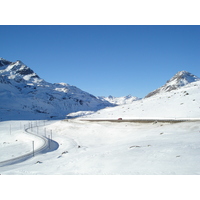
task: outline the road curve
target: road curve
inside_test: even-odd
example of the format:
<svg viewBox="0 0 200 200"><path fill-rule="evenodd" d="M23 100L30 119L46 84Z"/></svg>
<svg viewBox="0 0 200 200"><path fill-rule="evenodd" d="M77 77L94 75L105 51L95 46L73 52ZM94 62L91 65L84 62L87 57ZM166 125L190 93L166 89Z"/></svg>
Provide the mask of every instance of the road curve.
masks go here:
<svg viewBox="0 0 200 200"><path fill-rule="evenodd" d="M52 149L49 149L49 144L52 140L43 136L32 133L28 131L31 128L26 128L25 131L29 134L31 134L40 138L43 140L43 145L38 148L34 150L34 154L33 156L33 152L28 153L21 156L16 157L8 160L2 161L0 163L0 167L2 167L8 165L15 164L26 160L40 153L43 153L48 151ZM54 142L55 144L55 141L52 142Z"/></svg>

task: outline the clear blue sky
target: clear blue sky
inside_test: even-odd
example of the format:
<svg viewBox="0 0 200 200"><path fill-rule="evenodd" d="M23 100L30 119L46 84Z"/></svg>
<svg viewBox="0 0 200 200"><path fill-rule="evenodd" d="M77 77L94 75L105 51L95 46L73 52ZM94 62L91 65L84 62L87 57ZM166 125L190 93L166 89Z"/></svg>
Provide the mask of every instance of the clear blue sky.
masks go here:
<svg viewBox="0 0 200 200"><path fill-rule="evenodd" d="M66 25L62 26L6 26L0 25L0 56L8 60L13 61L20 60L37 73L40 77L49 82L53 83L64 82L75 86L96 96L105 96L112 95L118 97L130 94L139 97L143 97L148 93L161 86L177 72L183 70L188 71L200 77L200 26L138 26L134 25L126 26L125 25L119 26L70 26Z"/></svg>

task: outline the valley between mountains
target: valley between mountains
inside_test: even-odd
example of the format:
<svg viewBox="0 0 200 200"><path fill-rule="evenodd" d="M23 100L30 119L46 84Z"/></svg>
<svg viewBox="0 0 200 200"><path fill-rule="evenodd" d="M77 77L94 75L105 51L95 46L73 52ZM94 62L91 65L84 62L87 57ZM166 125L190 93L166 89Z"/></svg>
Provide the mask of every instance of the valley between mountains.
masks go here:
<svg viewBox="0 0 200 200"><path fill-rule="evenodd" d="M0 135L0 162L12 159L33 151L33 140L35 150L43 145L41 137L45 138L49 141L47 150L31 157L8 165L0 165L0 174L5 175L50 175L54 174L69 175L147 175L200 175L200 100L199 96L200 88L200 79L189 72L183 71L177 73L164 85L148 94L143 98L128 96L119 98L109 97L96 97L74 86L64 83L49 83L42 79L21 61L12 62L1 58L0 63ZM131 122L126 122L127 119L151 119L152 121L147 123ZM159 119L170 120L185 120L182 122L175 123L167 122L159 122ZM91 119L108 119L108 121L89 122ZM110 122L113 118L119 122ZM28 126L30 133L25 132Z"/></svg>

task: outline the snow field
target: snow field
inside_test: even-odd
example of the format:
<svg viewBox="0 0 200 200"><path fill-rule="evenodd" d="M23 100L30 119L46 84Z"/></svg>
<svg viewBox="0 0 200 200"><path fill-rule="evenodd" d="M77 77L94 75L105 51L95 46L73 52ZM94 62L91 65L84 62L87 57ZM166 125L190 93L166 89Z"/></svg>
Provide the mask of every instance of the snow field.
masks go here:
<svg viewBox="0 0 200 200"><path fill-rule="evenodd" d="M75 168L78 166L76 173L91 174L187 174L194 173L199 174L199 169L198 165L200 147L196 139L200 137L199 128L196 124L183 123L177 124L161 124L159 123L155 125L151 124L145 124L118 123L120 124L112 123L96 123L88 127L86 125L87 133L82 135L76 135L76 138L82 141L81 146L87 146L88 155L83 157L79 157L78 162ZM188 133L192 138L188 141ZM190 132L192 128L193 132L191 134ZM81 140L80 137L84 137ZM91 138L93 138L91 142Z"/></svg>
<svg viewBox="0 0 200 200"><path fill-rule="evenodd" d="M128 175L158 175L170 175L174 174L189 175L200 174L200 126L199 121L193 122L171 123L134 123L122 122L118 123L114 122L94 122L80 121L81 118L96 119L116 119L120 118L127 119L195 119L199 120L200 104L199 93L200 85L200 81L189 84L179 89L172 91L158 94L149 98L143 99L126 105L103 109L96 112L92 111L80 111L76 113L71 113L68 117L82 116L74 120L53 121L43 124L42 120L39 127L35 126L32 131L36 134L38 133L48 137L52 134L53 139L59 144L59 149L38 155L21 163L5 167L0 168L0 174L53 174L80 175L84 174L89 175L109 175L113 174ZM2 133L4 141L9 135L9 121L2 123ZM18 131L19 121L13 121L16 126L16 133L27 135ZM3 145L0 150L7 152L12 151L5 148ZM20 152L22 148L14 146L16 152ZM30 144L31 140L26 139L25 144ZM12 145L16 144L13 139ZM26 121L27 124L32 121ZM9 155L14 155L10 152Z"/></svg>
<svg viewBox="0 0 200 200"><path fill-rule="evenodd" d="M130 123L92 122L84 122L76 120L71 120L67 121L58 121L50 122L46 127L47 130L52 130L53 134L53 139L59 143L59 147L57 150L38 155L24 162L11 166L0 168L1 174L45 174L50 175L54 174L79 175L141 175L153 175L196 174L200 174L200 146L198 141L200 140L200 126L198 122L186 122L173 124L165 123L159 123L155 124L151 123Z"/></svg>
<svg viewBox="0 0 200 200"><path fill-rule="evenodd" d="M137 119L141 118L148 119L158 119L169 118L174 119L179 118L177 119L186 118L198 118L199 120L200 104L199 94L200 86L200 81L189 84L177 90L172 91L159 94L148 98L133 102L133 103L115 107L103 109L93 113L89 115L82 113L81 117L88 118L100 119L102 118L117 119L121 117L125 119L132 119L136 118ZM80 111L77 115L81 116ZM74 116L77 113L70 114Z"/></svg>

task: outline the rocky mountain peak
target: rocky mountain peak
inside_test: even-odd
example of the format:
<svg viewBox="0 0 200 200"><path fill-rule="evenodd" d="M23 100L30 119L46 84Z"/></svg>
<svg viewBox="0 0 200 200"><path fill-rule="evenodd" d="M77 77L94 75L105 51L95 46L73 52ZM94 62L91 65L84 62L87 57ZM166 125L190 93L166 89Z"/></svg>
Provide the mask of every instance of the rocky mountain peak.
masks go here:
<svg viewBox="0 0 200 200"><path fill-rule="evenodd" d="M35 81L37 79L38 82L40 78L32 69L31 69L25 65L22 61L18 60L15 62L11 62L6 60L2 58L0 58L0 75L6 77L4 76L8 77L8 79L14 80L18 82L25 80Z"/></svg>
<svg viewBox="0 0 200 200"><path fill-rule="evenodd" d="M12 62L6 60L0 57L0 67L11 64Z"/></svg>
<svg viewBox="0 0 200 200"><path fill-rule="evenodd" d="M167 81L168 84L173 83L171 84L176 84L180 86L183 86L189 83L194 82L198 80L200 80L198 77L186 71L180 71L172 77L169 81Z"/></svg>
<svg viewBox="0 0 200 200"><path fill-rule="evenodd" d="M94 96L74 86L69 85L64 83L56 84L49 83L42 79L31 69L22 62L21 61L11 62L1 58L0 61L0 94L1 98L0 105L0 115L7 119L25 119L29 118L34 119L38 119L45 118L43 119L56 118L65 118L67 114L72 112L83 111L94 111L110 106L115 106L108 102L98 99Z"/></svg>
<svg viewBox="0 0 200 200"><path fill-rule="evenodd" d="M98 98L104 101L109 102L115 105L120 105L129 104L140 99L140 98L133 96L129 95L120 97L116 97L109 95L108 97L100 96Z"/></svg>
<svg viewBox="0 0 200 200"><path fill-rule="evenodd" d="M151 92L147 95L144 97L147 98L162 92L168 92L172 90L174 90L181 87L193 82L200 80L200 78L198 78L198 77L194 75L189 72L185 71L180 71L174 75L171 79L166 82L166 84L159 88Z"/></svg>

